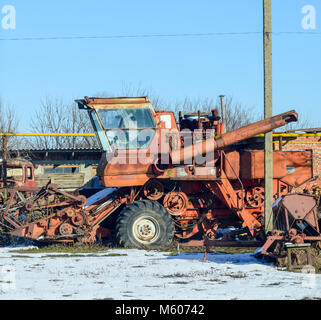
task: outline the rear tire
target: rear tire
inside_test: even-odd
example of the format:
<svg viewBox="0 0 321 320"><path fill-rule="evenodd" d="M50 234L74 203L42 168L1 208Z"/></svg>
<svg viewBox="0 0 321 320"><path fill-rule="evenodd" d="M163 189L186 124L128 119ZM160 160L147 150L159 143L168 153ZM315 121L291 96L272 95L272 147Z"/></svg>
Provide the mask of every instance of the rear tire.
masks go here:
<svg viewBox="0 0 321 320"><path fill-rule="evenodd" d="M166 209L156 201L144 200L140 200L129 205L121 211L117 219L116 226L116 238L118 243L122 246L128 247L149 248L161 248L170 245L174 236L174 227L172 219L170 215Z"/></svg>

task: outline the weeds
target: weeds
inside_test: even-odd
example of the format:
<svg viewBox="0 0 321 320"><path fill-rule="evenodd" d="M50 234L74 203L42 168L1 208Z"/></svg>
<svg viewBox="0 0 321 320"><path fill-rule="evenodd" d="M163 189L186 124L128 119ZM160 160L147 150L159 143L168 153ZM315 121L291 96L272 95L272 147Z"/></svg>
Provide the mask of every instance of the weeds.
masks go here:
<svg viewBox="0 0 321 320"><path fill-rule="evenodd" d="M89 253L106 251L107 247L102 245L94 244L90 245L90 244L75 245L65 244L54 244L52 245L45 246L38 248L22 249L14 250L10 250L10 252L17 253Z"/></svg>

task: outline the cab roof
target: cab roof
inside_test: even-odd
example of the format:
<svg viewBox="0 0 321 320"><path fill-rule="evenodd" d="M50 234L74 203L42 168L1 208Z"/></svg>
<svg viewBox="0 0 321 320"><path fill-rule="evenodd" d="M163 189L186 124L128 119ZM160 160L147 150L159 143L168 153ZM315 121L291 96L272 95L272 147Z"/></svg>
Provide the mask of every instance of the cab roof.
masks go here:
<svg viewBox="0 0 321 320"><path fill-rule="evenodd" d="M115 97L107 98L87 97L87 95L84 99L76 100L75 101L78 105L79 109L106 109L129 108L141 108L152 107L150 100L147 96L141 97Z"/></svg>

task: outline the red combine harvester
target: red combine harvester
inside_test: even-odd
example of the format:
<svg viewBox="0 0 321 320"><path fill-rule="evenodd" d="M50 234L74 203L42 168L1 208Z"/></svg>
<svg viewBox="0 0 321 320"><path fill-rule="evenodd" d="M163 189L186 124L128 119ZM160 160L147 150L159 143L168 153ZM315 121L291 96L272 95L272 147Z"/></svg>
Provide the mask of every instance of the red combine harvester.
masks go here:
<svg viewBox="0 0 321 320"><path fill-rule="evenodd" d="M266 239L264 228L264 151L245 149L239 143L256 135L268 132L298 119L296 112L292 111L259 121L225 134L217 109L208 114L180 114L178 124L172 112L155 111L147 97L131 98L87 98L76 101L80 109L87 110L98 140L104 153L97 169L98 181L105 189L87 199L60 191L52 185L35 191L31 197L22 201L17 198L15 188L8 190L9 197L2 209L1 224L3 231L15 236L45 241L74 241L91 242L108 236L114 231L118 243L124 246L156 248L169 245L175 237L191 244L218 245L223 243L221 236L232 246L240 236L245 234L248 240L245 245L257 245ZM273 191L275 200L290 193L292 189L300 186L313 178L312 161L312 151L274 151L274 168ZM286 239L272 241L274 246L265 247L265 253L276 256L275 241L284 243ZM313 244L321 240L320 230L316 229L313 239L307 240ZM284 225L279 234L286 237L290 225ZM301 235L308 229L291 226ZM223 235L222 231L228 228L234 231ZM283 255L282 249L276 254ZM318 217L314 228L319 222Z"/></svg>

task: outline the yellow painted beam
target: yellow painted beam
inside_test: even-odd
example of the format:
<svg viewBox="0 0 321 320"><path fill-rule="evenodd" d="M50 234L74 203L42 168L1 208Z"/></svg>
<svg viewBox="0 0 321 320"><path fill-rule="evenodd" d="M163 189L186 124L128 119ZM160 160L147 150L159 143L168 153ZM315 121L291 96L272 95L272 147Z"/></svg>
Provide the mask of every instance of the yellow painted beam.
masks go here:
<svg viewBox="0 0 321 320"><path fill-rule="evenodd" d="M33 137L41 136L64 137L62 136L71 137L93 137L96 135L93 133L0 133L0 136L18 136L16 137L23 136L35 136ZM273 133L273 137L321 137L321 133L278 133ZM256 137L264 137L264 134L260 134L255 136Z"/></svg>
<svg viewBox="0 0 321 320"><path fill-rule="evenodd" d="M273 133L273 137L321 137L321 133L301 133L303 134L297 133ZM264 137L264 134L260 134L255 137Z"/></svg>
<svg viewBox="0 0 321 320"><path fill-rule="evenodd" d="M284 142L284 146L288 144L321 144L321 142L319 141L311 142L313 141L282 141L283 144ZM281 142L279 141L273 141L274 144L278 144Z"/></svg>
<svg viewBox="0 0 321 320"><path fill-rule="evenodd" d="M41 136L62 137L93 137L96 135L92 133L0 133L0 136L18 136L16 137L23 136L32 136L37 137Z"/></svg>

